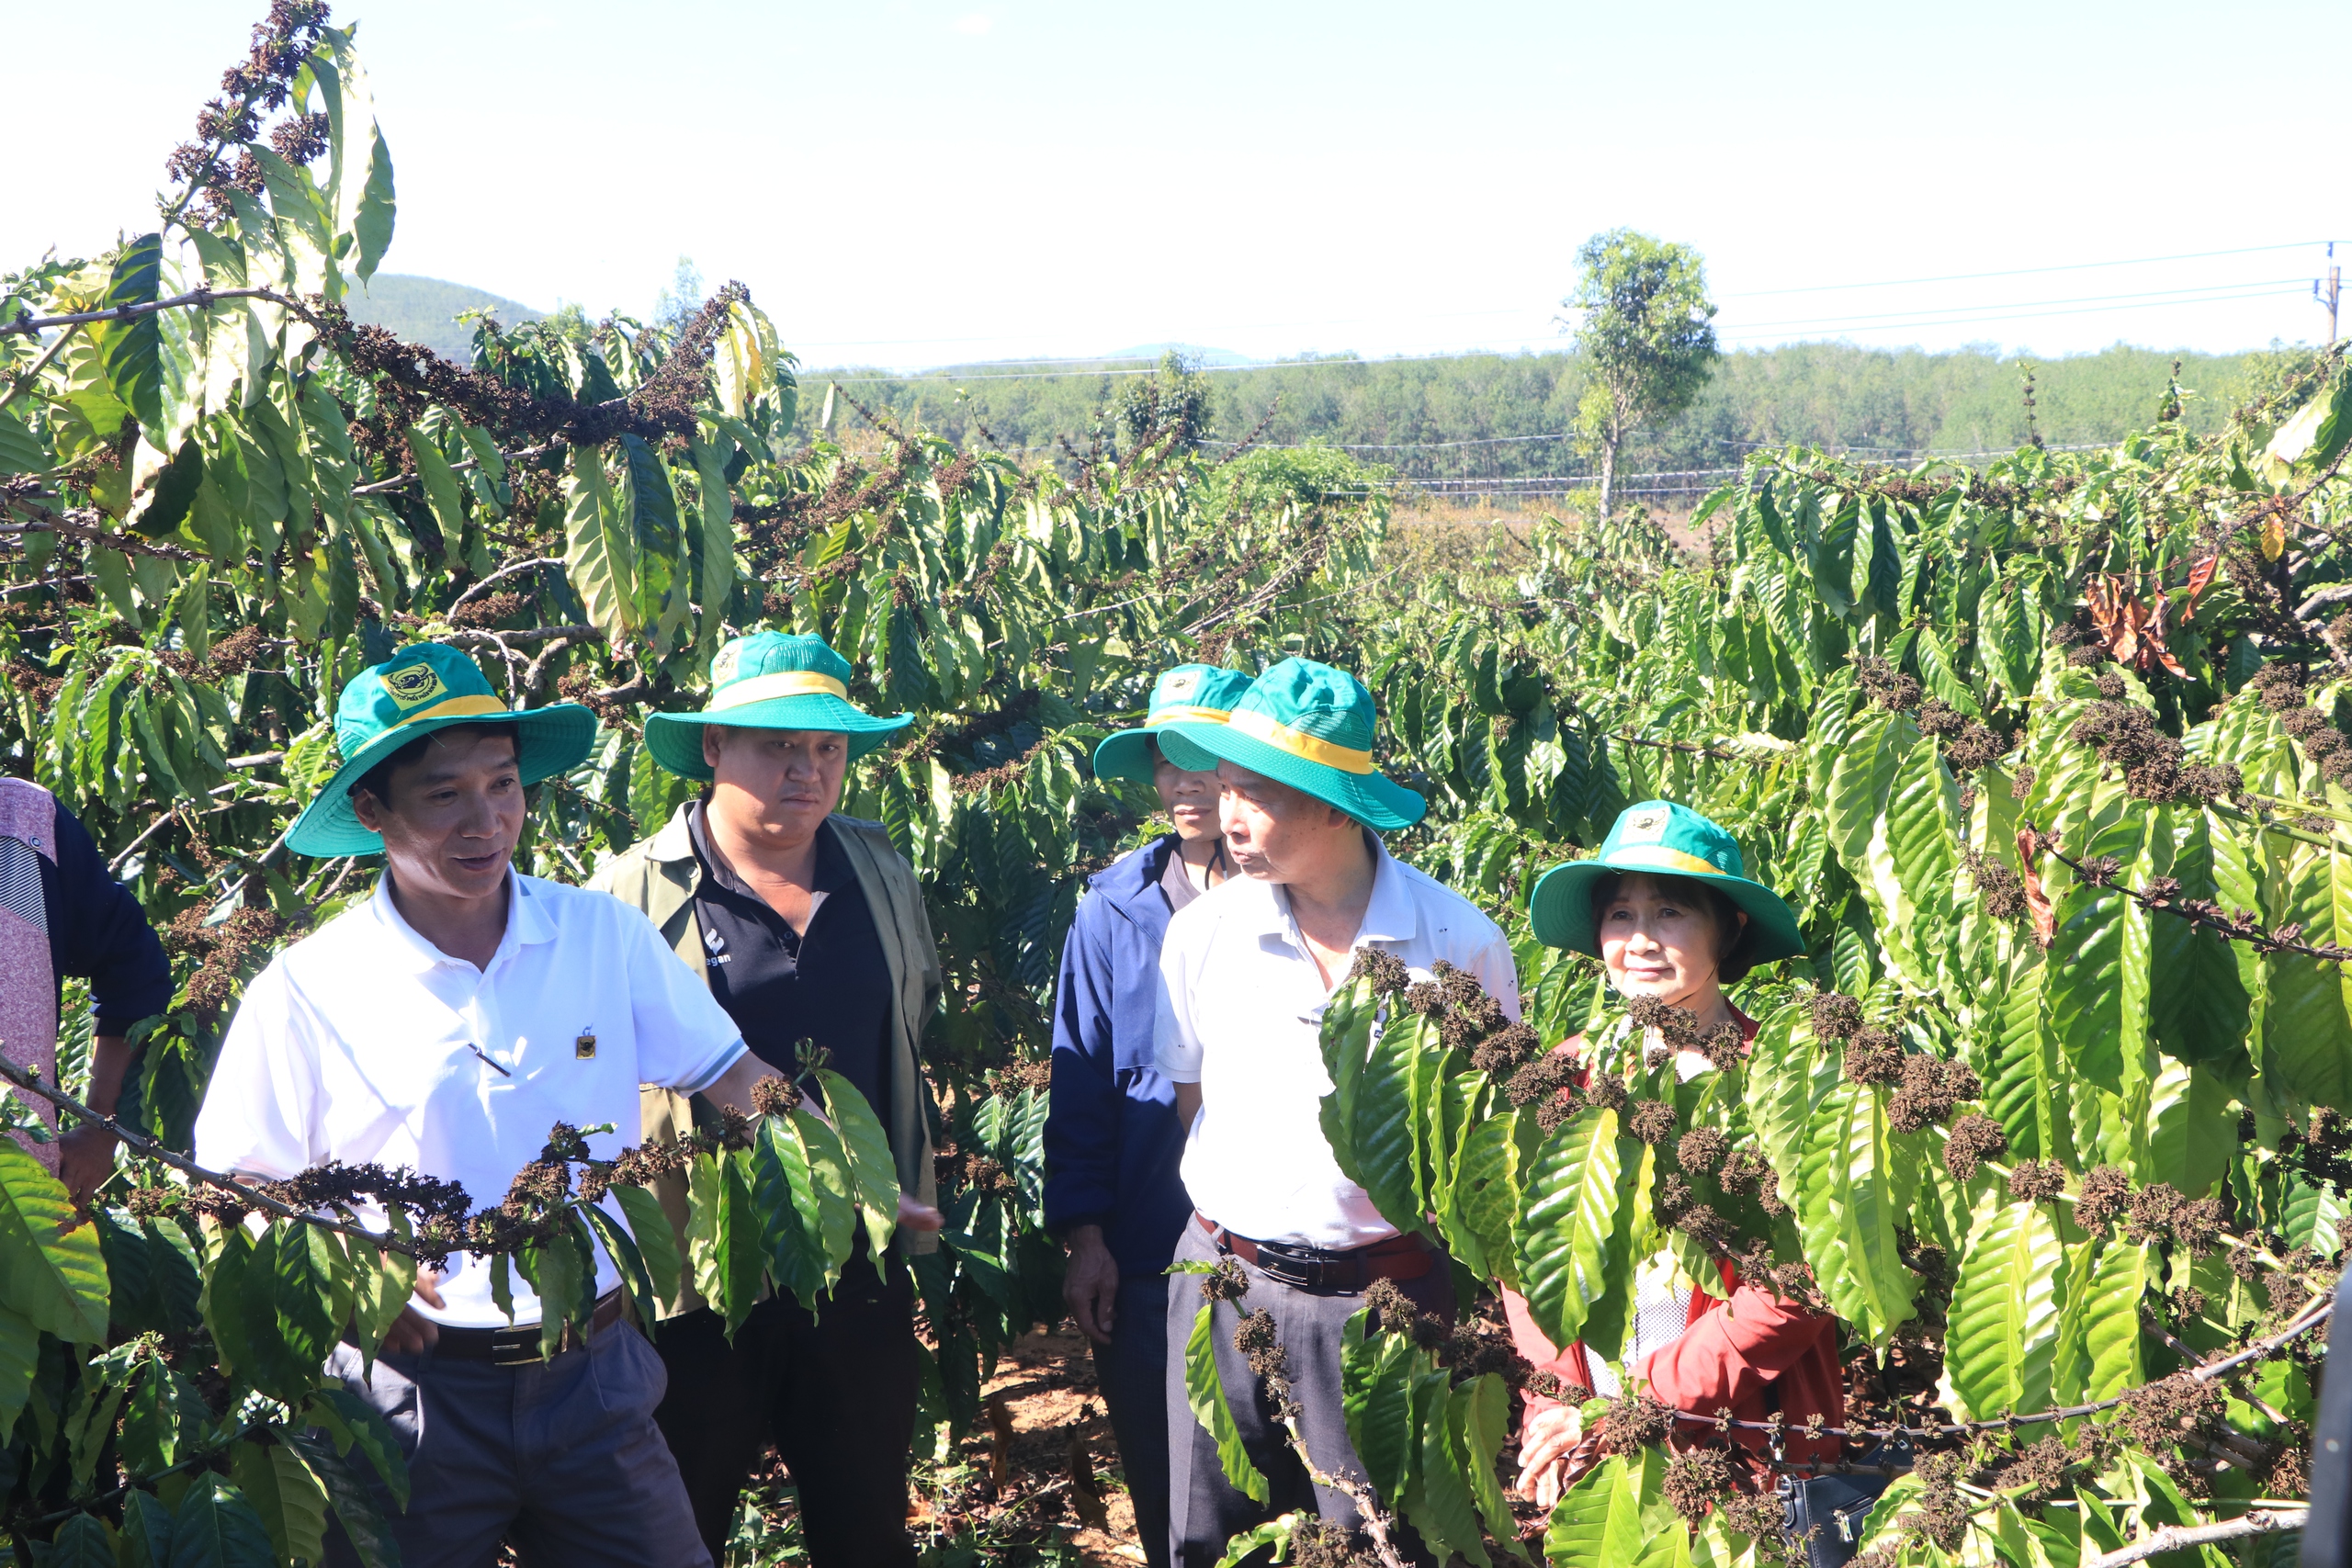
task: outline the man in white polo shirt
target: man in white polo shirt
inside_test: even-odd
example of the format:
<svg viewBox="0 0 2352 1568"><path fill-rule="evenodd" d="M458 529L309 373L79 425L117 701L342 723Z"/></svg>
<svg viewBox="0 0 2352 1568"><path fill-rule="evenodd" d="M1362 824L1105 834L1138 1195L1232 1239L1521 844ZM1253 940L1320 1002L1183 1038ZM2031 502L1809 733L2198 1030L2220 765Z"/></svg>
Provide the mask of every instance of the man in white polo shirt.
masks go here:
<svg viewBox="0 0 2352 1568"><path fill-rule="evenodd" d="M1179 1262L1238 1258L1250 1285L1241 1310L1271 1312L1286 1357L1304 1442L1317 1472L1363 1477L1346 1430L1340 1374L1340 1333L1374 1280L1391 1279L1419 1308L1451 1319L1453 1299L1449 1259L1419 1236L1402 1235L1341 1172L1318 1124L1319 1100L1332 1090L1318 1043L1324 1009L1363 947L1391 953L1424 980L1441 960L1475 976L1515 1021L1520 1000L1512 955L1498 928L1466 900L1387 854L1375 832L1418 822L1425 802L1374 769L1374 699L1351 675L1307 660L1287 659L1263 673L1222 725L1174 724L1159 733L1161 751L1180 769L1217 771L1225 845L1242 874L1174 915L1162 947L1155 1047L1158 1068L1175 1083L1178 1111L1190 1128L1182 1175L1197 1211L1175 1253ZM1357 1529L1360 1517L1347 1494L1310 1483L1232 1336L1240 1313L1220 1302L1212 1323L1221 1380L1249 1453L1271 1483L1270 1503L1259 1506L1226 1481L1214 1441L1189 1412L1182 1356L1169 1357L1171 1533L1177 1561L1189 1568L1213 1568L1231 1536L1293 1508L1312 1507L1329 1527ZM1201 1302L1199 1275L1176 1275L1169 1286L1169 1343L1184 1343Z"/></svg>
<svg viewBox="0 0 2352 1568"><path fill-rule="evenodd" d="M510 714L464 655L429 644L407 649L345 687L336 721L345 763L289 832L290 847L316 857L383 852L386 871L375 895L277 956L249 987L230 1030L196 1126L198 1161L255 1178L285 1178L330 1160L402 1166L463 1184L475 1208L497 1204L559 1122L616 1127L587 1140L601 1159L639 1140L639 1083L669 1085L744 1108L764 1066L747 1055L733 1021L639 914L609 897L517 874L509 863L525 818L525 786L576 764L594 740L594 717L573 704ZM480 1568L507 1538L531 1564L708 1564L673 1461L651 1417L664 1385L659 1357L621 1314L616 1269L599 1249L596 1311L587 1340L542 1358L537 1298L518 1275L512 1280L513 1320L494 1302L487 1262L457 1253L440 1273L424 1272L368 1377L351 1346L339 1348L329 1367L386 1417L408 1453L411 1503L390 1522L406 1568ZM356 1561L339 1539L330 1558Z"/></svg>

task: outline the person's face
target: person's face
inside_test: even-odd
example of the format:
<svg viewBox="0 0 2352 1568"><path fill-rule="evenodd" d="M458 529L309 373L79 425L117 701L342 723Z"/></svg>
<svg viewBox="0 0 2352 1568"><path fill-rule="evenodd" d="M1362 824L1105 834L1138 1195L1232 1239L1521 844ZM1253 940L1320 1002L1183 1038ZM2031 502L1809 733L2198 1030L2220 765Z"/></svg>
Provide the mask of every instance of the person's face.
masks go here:
<svg viewBox="0 0 2352 1568"><path fill-rule="evenodd" d="M826 730L781 730L709 726L704 730L704 756L715 773L709 809L736 833L780 845L805 843L839 804L848 764L848 738L841 732Z"/></svg>
<svg viewBox="0 0 2352 1568"><path fill-rule="evenodd" d="M1292 882L1322 863L1336 835L1353 831L1353 825L1343 813L1293 788L1226 761L1220 762L1216 775L1219 786L1219 818L1227 851L1244 875L1276 884Z"/></svg>
<svg viewBox="0 0 2352 1568"><path fill-rule="evenodd" d="M1187 841L1216 838L1220 832L1218 818L1219 774L1216 772L1193 772L1182 770L1161 755L1154 745L1154 784L1163 808L1168 812L1181 839Z"/></svg>
<svg viewBox="0 0 2352 1568"><path fill-rule="evenodd" d="M1710 903L1670 893L1657 877L1637 873L1623 874L1614 897L1599 910L1599 933L1601 954L1612 985L1622 995L1655 997L1679 1003L1720 986L1717 978L1718 954L1728 933L1720 931Z"/></svg>
<svg viewBox="0 0 2352 1568"><path fill-rule="evenodd" d="M522 829L526 807L514 739L462 725L435 733L416 761L393 768L388 781L389 799L363 791L353 798L360 822L383 837L388 867L404 893L468 899L492 897L502 894L511 856Z"/></svg>

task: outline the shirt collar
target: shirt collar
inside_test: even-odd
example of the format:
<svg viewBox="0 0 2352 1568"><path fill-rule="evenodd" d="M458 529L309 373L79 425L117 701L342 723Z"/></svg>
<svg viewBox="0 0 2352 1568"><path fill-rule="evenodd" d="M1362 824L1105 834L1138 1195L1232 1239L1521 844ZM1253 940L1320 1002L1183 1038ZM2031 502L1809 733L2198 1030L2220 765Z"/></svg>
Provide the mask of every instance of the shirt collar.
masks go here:
<svg viewBox="0 0 2352 1568"><path fill-rule="evenodd" d="M507 874L508 919L498 948L490 964L493 967L525 945L553 941L556 932L543 898L536 896L510 863ZM409 973L424 974L444 964L460 964L414 930L400 912L391 893L391 875L389 866L379 881L371 903L376 916Z"/></svg>
<svg viewBox="0 0 2352 1568"><path fill-rule="evenodd" d="M1376 833L1366 828L1363 837L1374 861L1374 885L1354 944L1360 947L1371 942L1408 942L1418 934L1419 914L1412 889L1400 864L1387 851ZM1242 877L1235 879L1251 883L1255 899L1242 910L1256 934L1291 938L1295 930L1286 893L1275 886Z"/></svg>

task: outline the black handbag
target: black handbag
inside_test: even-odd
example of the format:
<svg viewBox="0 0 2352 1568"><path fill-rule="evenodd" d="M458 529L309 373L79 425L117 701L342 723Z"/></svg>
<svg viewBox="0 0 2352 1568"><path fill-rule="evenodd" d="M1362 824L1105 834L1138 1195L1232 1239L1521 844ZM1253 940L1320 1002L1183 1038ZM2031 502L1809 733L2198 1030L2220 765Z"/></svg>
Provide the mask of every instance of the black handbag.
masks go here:
<svg viewBox="0 0 2352 1568"><path fill-rule="evenodd" d="M1805 1541L1811 1568L1843 1568L1854 1558L1871 1509L1893 1478L1883 1473L1833 1473L1803 1477L1784 1475L1781 1483L1785 1504L1786 1528L1792 1539ZM1869 1462L1879 1462L1875 1454Z"/></svg>

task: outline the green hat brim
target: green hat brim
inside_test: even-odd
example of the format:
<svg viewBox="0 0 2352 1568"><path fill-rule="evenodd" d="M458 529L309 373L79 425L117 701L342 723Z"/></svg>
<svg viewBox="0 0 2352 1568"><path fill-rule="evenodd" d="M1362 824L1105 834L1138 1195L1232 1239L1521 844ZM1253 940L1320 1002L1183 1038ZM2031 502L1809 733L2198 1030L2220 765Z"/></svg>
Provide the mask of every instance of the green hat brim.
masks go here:
<svg viewBox="0 0 2352 1568"><path fill-rule="evenodd" d="M1557 865L1541 876L1530 897L1529 912L1532 932L1544 944L1600 957L1591 903L1592 886L1605 875L1631 874L1683 877L1717 887L1747 916L1758 933L1748 961L1759 964L1804 954L1807 950L1794 914L1777 894L1752 880L1723 874L1663 870L1654 864L1615 863L1611 858L1597 857Z"/></svg>
<svg viewBox="0 0 2352 1568"><path fill-rule="evenodd" d="M514 725L517 731L517 759L520 780L526 786L577 766L592 750L598 727L594 713L579 704L564 703L526 710L425 719L384 730L345 761L299 817L286 841L294 852L318 859L377 853L383 850L382 839L360 822L349 792L352 785L386 757L422 737L460 726Z"/></svg>
<svg viewBox="0 0 2352 1568"><path fill-rule="evenodd" d="M1301 758L1229 726L1181 722L1162 727L1157 733L1162 753L1179 768L1190 772L1211 772L1221 759L1269 777L1343 811L1362 823L1379 830L1395 830L1418 824L1426 811L1426 801L1419 794L1396 784L1377 770L1361 775Z"/></svg>
<svg viewBox="0 0 2352 1568"><path fill-rule="evenodd" d="M707 726L790 730L819 730L842 733L849 738L849 759L854 761L883 744L889 736L914 722L911 713L887 717L869 715L829 693L803 693L699 714L650 714L645 721L645 744L660 766L678 775L707 782L714 775L704 757L702 732Z"/></svg>
<svg viewBox="0 0 2352 1568"><path fill-rule="evenodd" d="M1155 741L1164 727L1146 726L1108 735L1097 745L1092 757L1093 773L1098 779L1121 778L1148 784L1155 782L1155 769L1148 743Z"/></svg>

